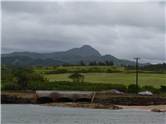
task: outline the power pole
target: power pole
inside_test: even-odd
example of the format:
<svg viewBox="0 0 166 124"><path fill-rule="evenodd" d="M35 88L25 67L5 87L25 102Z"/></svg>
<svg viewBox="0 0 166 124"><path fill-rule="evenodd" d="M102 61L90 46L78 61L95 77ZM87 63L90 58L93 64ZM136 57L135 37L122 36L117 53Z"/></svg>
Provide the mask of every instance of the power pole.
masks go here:
<svg viewBox="0 0 166 124"><path fill-rule="evenodd" d="M138 58L134 58L136 61L136 66L135 64L136 70L136 91L137 89L136 93L138 93L138 72L139 68L138 61L140 58L136 57Z"/></svg>

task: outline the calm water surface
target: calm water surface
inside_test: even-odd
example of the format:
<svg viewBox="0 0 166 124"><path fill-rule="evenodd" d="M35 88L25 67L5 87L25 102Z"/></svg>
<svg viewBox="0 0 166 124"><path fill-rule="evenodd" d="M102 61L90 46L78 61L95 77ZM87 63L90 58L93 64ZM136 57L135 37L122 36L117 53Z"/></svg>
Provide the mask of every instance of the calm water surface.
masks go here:
<svg viewBox="0 0 166 124"><path fill-rule="evenodd" d="M2 124L166 124L166 113L157 113L139 110L114 110L94 109L90 109L70 108L54 107L35 105L2 105L1 109L2 111Z"/></svg>

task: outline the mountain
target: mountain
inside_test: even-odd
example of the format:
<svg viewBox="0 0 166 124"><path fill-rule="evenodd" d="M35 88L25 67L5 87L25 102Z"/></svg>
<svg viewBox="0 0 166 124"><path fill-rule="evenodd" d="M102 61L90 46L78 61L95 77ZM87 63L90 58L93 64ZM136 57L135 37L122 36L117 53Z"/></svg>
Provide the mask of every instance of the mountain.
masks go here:
<svg viewBox="0 0 166 124"><path fill-rule="evenodd" d="M92 56L101 56L101 54L95 49L88 45L85 45L80 48L74 48L69 50L64 53L67 55L75 55L83 57Z"/></svg>
<svg viewBox="0 0 166 124"><path fill-rule="evenodd" d="M60 52L44 53L26 52L15 52L8 54L2 54L1 61L2 64L10 65L27 66L31 65L33 66L40 65L44 66L55 65L74 64L78 64L82 61L87 64L94 61L99 62L111 61L116 65L133 65L136 63L132 61L119 59L111 55L106 55L102 56L97 50L92 47L88 45L85 45L79 48L75 48L65 51Z"/></svg>

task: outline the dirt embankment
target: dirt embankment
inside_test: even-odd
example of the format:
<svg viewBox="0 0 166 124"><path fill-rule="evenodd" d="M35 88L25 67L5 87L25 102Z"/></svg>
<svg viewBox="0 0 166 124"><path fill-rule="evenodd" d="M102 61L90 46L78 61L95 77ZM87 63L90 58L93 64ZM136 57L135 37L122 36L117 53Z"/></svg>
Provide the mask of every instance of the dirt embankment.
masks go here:
<svg viewBox="0 0 166 124"><path fill-rule="evenodd" d="M109 93L96 93L95 98L94 97L93 103L96 103L105 105L105 106L110 104L121 105L134 105L138 106L151 105L166 105L166 97L156 96L143 96L127 94L123 95L117 95ZM22 91L24 92L16 91L8 91L4 92L5 91L1 92L1 103L4 104L37 104L38 102L36 95L34 91Z"/></svg>
<svg viewBox="0 0 166 124"><path fill-rule="evenodd" d="M93 103L89 102L61 102L57 103L53 102L54 103L47 103L42 105L52 106L67 107L87 108L104 109L114 109L112 110L119 109L139 109L150 110L156 112L166 112L166 97L156 96L143 96L127 94L119 95L112 94L107 92L107 93L99 92L101 93L96 93ZM33 91L6 91L4 92L5 91L1 92L1 103L4 104L38 104L39 102L37 99L36 93Z"/></svg>
<svg viewBox="0 0 166 124"><path fill-rule="evenodd" d="M4 104L35 104L36 102L36 95L34 91L5 91L7 92L2 91L1 94L1 103Z"/></svg>
<svg viewBox="0 0 166 124"><path fill-rule="evenodd" d="M95 97L94 102L101 103L110 103L120 105L133 105L131 106L135 105L137 106L152 105L166 105L166 96L156 95L157 94L150 96L145 96L134 94L120 94L122 95L115 94L111 94L111 93L107 91L108 92L97 92Z"/></svg>

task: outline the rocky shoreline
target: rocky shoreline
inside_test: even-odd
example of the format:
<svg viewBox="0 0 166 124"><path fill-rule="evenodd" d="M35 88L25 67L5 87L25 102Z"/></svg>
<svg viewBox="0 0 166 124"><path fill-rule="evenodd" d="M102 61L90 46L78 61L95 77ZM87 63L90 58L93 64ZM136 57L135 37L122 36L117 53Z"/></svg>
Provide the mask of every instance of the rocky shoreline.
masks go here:
<svg viewBox="0 0 166 124"><path fill-rule="evenodd" d="M6 91L8 92L4 91L6 92L1 92L1 103L4 104L36 104L37 101L36 100L35 92L31 91L22 92L18 91Z"/></svg>
<svg viewBox="0 0 166 124"><path fill-rule="evenodd" d="M96 109L109 109L113 110L126 109L136 109L149 111L156 112L166 112L166 105L158 105L142 106L125 106L119 105L107 104L91 103L49 103L45 104L41 104L44 106L59 107L64 107L77 108L81 108Z"/></svg>
<svg viewBox="0 0 166 124"><path fill-rule="evenodd" d="M155 105L141 106L128 106L120 105L118 106L124 109L134 109L143 110L155 112L166 112L166 105Z"/></svg>
<svg viewBox="0 0 166 124"><path fill-rule="evenodd" d="M103 94L97 94L95 99L94 99L93 103L89 102L54 102L43 104L40 105L55 106L62 107L85 108L104 109L110 109L114 110L121 109L133 109L131 108L141 109L150 110L154 112L166 112L166 97L150 96L146 96L126 95L121 95ZM18 91L19 92L14 91L10 92L1 92L1 104L39 104L35 93L34 91L27 91L22 92Z"/></svg>
<svg viewBox="0 0 166 124"><path fill-rule="evenodd" d="M53 103L41 104L45 106L49 106L64 107L79 108L83 108L98 109L107 109L116 110L121 109L123 108L117 105L110 104L106 104L92 103L74 103L68 102L70 103Z"/></svg>

